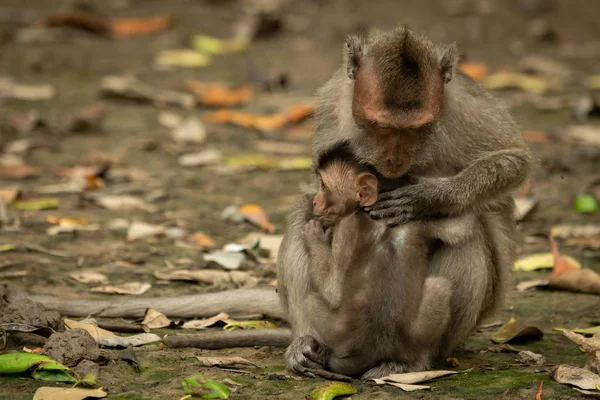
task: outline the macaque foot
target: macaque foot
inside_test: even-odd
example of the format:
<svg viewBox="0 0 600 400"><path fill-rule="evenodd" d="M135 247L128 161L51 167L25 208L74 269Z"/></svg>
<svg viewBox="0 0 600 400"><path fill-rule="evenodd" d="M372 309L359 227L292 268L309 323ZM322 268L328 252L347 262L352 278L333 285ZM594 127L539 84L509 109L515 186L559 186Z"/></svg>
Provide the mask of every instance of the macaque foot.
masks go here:
<svg viewBox="0 0 600 400"><path fill-rule="evenodd" d="M288 347L285 355L287 362L288 369L293 372L300 374L306 374L306 369L319 370L323 370L330 355L330 350L313 337L308 335L295 338Z"/></svg>
<svg viewBox="0 0 600 400"><path fill-rule="evenodd" d="M380 378L387 376L391 374L395 374L404 373L408 371L407 365L399 363L393 362L384 362L369 370L362 375L362 379L364 380Z"/></svg>
<svg viewBox="0 0 600 400"><path fill-rule="evenodd" d="M312 219L306 223L303 233L304 240L306 244L315 243L321 243L326 244L330 243L331 239L332 229L330 228L326 230L322 224L322 223L314 219Z"/></svg>

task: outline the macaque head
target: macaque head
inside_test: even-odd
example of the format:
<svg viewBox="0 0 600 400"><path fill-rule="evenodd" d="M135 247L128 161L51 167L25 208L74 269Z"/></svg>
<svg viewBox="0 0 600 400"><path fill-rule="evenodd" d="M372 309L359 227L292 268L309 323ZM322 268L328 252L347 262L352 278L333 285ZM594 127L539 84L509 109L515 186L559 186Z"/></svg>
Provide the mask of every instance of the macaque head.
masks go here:
<svg viewBox="0 0 600 400"><path fill-rule="evenodd" d="M317 169L317 173L319 178L319 189L313 200L313 214L318 219L328 220L337 217L348 215L362 207L366 207L372 205L376 202L378 194L378 181L375 175L367 172L363 172L349 161L340 159L335 159L322 166Z"/></svg>
<svg viewBox="0 0 600 400"><path fill-rule="evenodd" d="M352 36L347 43L347 65L348 77L354 81L352 108L353 118L360 131L356 148L357 156L374 166L384 177L397 178L405 174L419 155L419 150L442 112L444 85L451 80L456 60L457 49L455 45L447 46L439 46L424 38L414 34L405 27L401 27L390 32L381 34L367 41Z"/></svg>

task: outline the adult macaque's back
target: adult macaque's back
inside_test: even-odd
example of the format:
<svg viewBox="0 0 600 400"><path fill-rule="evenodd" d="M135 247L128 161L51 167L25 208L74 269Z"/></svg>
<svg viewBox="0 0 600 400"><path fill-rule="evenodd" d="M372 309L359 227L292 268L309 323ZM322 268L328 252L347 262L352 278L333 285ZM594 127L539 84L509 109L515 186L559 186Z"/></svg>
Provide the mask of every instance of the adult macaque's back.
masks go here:
<svg viewBox="0 0 600 400"><path fill-rule="evenodd" d="M341 142L347 143L360 160L373 166L384 178L382 182L386 190L370 210L371 217L384 220L392 226L415 220L426 220L473 212L475 217L466 233L459 225L460 235L449 235L430 246L429 266L431 274L445 277L452 283L451 320L443 342L437 350L438 357L446 356L468 337L478 322L501 303L509 271L515 256L515 223L513 215L514 204L510 192L525 180L531 167L531 154L524 142L520 130L502 104L484 91L466 75L455 70L457 47L437 45L405 28L399 28L366 41L351 37L347 43L345 63L318 92L317 129L313 145L314 160ZM311 334L310 320L303 303L310 290L308 276L309 258L301 239L302 228L311 216L310 194L300 196L294 206L278 260L279 291L296 339ZM291 344L288 361L303 362L305 352Z"/></svg>

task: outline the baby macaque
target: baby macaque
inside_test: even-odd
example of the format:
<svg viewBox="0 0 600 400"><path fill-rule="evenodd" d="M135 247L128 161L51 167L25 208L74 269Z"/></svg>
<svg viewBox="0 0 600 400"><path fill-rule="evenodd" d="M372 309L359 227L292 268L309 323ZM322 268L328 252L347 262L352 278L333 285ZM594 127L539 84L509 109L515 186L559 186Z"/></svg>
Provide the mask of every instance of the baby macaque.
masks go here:
<svg viewBox="0 0 600 400"><path fill-rule="evenodd" d="M447 328L450 311L451 286L446 278L428 276L426 222L415 222L391 228L381 221L372 220L361 208L375 204L378 194L378 179L370 168L355 161L351 155L343 151L335 150L322 158L317 171L319 178L319 189L313 201L314 218L305 225L303 236L311 260L309 271L312 290L306 301L313 336L304 336L310 343L304 348L314 354L305 354L309 360L316 360L315 367L323 367L329 371L350 376L377 377L390 373L428 369L437 352L438 345Z"/></svg>

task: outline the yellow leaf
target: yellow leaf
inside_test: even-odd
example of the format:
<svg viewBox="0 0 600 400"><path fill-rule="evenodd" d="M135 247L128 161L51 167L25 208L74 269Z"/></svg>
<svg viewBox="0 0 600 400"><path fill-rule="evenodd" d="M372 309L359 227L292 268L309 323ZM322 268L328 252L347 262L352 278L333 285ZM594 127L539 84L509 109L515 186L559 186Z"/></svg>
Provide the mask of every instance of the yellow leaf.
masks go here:
<svg viewBox="0 0 600 400"><path fill-rule="evenodd" d="M277 164L278 168L282 170L306 170L311 168L312 164L312 159L309 157L294 157L296 158L283 159L278 161Z"/></svg>
<svg viewBox="0 0 600 400"><path fill-rule="evenodd" d="M275 231L274 225L269 222L267 214L261 206L254 204L245 204L240 207L240 214L248 221L258 226L262 229L271 233Z"/></svg>
<svg viewBox="0 0 600 400"><path fill-rule="evenodd" d="M234 330L237 328L246 329L271 329L276 328L275 324L269 321L257 320L259 321L233 321L224 326L223 330L229 331Z"/></svg>
<svg viewBox="0 0 600 400"><path fill-rule="evenodd" d="M192 40L192 46L196 51L209 54L220 54L235 53L243 51L247 48L250 42L248 39L244 38L221 39L205 35L195 35Z"/></svg>
<svg viewBox="0 0 600 400"><path fill-rule="evenodd" d="M3 244L1 245L0 246L0 252L6 252L11 251L17 249L17 248L15 245L11 244Z"/></svg>
<svg viewBox="0 0 600 400"><path fill-rule="evenodd" d="M550 252L546 253L539 253L531 255L521 258L514 263L513 270L518 271L532 271L540 269L549 269L553 268L554 264L554 257L553 253ZM563 258L568 259L572 264L577 266L581 269L581 264L576 260L571 257L567 256L563 256Z"/></svg>
<svg viewBox="0 0 600 400"><path fill-rule="evenodd" d="M155 63L156 65L166 67L175 67L194 68L203 67L209 65L211 61L211 57L207 55L188 49L175 49L173 50L166 50L162 51L156 56Z"/></svg>

